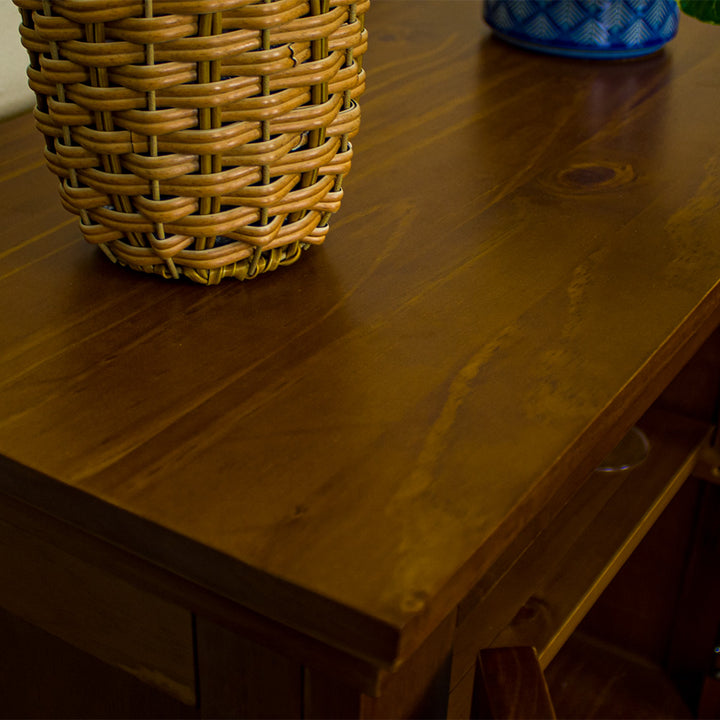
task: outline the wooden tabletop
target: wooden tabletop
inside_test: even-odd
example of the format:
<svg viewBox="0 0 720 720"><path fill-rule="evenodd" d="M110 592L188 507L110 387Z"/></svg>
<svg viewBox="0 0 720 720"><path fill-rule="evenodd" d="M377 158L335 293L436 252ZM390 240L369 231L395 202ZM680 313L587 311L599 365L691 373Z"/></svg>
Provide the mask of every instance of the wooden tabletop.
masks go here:
<svg viewBox="0 0 720 720"><path fill-rule="evenodd" d="M720 320L720 30L683 19L679 37L661 54L636 62L598 63L523 53L494 39L482 22L479 2L467 0L375 0L367 19L370 35L362 125L344 202L323 248L310 249L297 264L246 283L227 281L211 289L141 275L113 265L81 240L76 220L60 207L54 177L43 167L42 143L27 115L4 124L0 140L0 489L287 625L387 667L406 656L461 599L527 523L598 460L662 389L679 365Z"/></svg>

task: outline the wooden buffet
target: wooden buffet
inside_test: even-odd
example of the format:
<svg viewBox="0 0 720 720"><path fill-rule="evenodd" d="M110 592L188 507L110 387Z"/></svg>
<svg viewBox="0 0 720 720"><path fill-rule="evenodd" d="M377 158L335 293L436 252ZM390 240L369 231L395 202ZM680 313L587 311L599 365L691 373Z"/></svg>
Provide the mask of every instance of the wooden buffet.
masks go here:
<svg viewBox="0 0 720 720"><path fill-rule="evenodd" d="M482 24L479 2L467 0L375 0L369 16L368 87L344 204L323 247L310 250L297 264L252 281L206 288L147 277L115 266L80 240L75 220L63 211L29 114L3 123L0 141L0 562L1 714L6 716L205 717L468 717L476 654L488 646L534 645L545 668L695 468L697 497L713 499L710 440L720 377L720 234L719 31L687 19L666 51L642 61L604 64L533 55L502 44ZM648 432L652 446L649 460L633 473L593 474L593 468L636 421Z"/></svg>

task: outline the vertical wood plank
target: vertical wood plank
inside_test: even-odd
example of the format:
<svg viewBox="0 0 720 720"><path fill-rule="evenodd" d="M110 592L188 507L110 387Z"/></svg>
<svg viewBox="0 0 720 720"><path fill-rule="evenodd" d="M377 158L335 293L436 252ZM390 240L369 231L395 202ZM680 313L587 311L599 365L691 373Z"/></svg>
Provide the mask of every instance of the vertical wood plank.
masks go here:
<svg viewBox="0 0 720 720"><path fill-rule="evenodd" d="M474 669L471 669L463 675L459 681L453 685L449 696L447 716L449 720L467 720L470 718L474 685Z"/></svg>
<svg viewBox="0 0 720 720"><path fill-rule="evenodd" d="M494 648L481 651L478 657L475 676L475 684L471 717L476 718L520 719L529 720L533 719L544 720L556 717L547 685L534 648L528 647L515 647L513 648Z"/></svg>
<svg viewBox="0 0 720 720"><path fill-rule="evenodd" d="M302 667L299 662L286 658L202 616L197 616L196 621L198 677L201 717L210 718L302 718Z"/></svg>
<svg viewBox="0 0 720 720"><path fill-rule="evenodd" d="M450 670L452 649L456 625L456 612L452 612L428 637L416 652L394 673L389 675L383 686L380 696L376 698L363 697L362 715L366 720L385 718L446 718L450 684Z"/></svg>
<svg viewBox="0 0 720 720"><path fill-rule="evenodd" d="M420 647L396 672L390 673L385 677L378 698L362 694L343 684L342 679L307 668L305 687L305 718L362 718L366 720L377 720L383 718L446 718L449 693L451 652L456 624L456 612L452 612L431 634Z"/></svg>

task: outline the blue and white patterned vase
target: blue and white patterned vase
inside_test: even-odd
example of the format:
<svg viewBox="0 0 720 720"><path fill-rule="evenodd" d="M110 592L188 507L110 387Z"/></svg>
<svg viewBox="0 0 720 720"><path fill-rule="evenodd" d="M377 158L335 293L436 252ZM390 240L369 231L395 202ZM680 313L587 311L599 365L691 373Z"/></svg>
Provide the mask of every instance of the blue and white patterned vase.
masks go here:
<svg viewBox="0 0 720 720"><path fill-rule="evenodd" d="M679 21L677 0L484 0L484 19L498 36L514 44L547 53L599 59L637 57L655 52L676 35Z"/></svg>

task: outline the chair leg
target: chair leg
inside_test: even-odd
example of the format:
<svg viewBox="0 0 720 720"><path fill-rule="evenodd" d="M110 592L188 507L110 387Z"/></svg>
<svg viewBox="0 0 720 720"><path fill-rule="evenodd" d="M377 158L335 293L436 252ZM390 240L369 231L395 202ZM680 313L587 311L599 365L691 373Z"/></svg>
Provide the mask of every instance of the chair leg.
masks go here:
<svg viewBox="0 0 720 720"><path fill-rule="evenodd" d="M513 648L495 648L483 650L479 653L476 663L471 717L478 720L484 719L501 720L548 720L556 717L543 672L540 666L535 649L531 647L515 647Z"/></svg>

